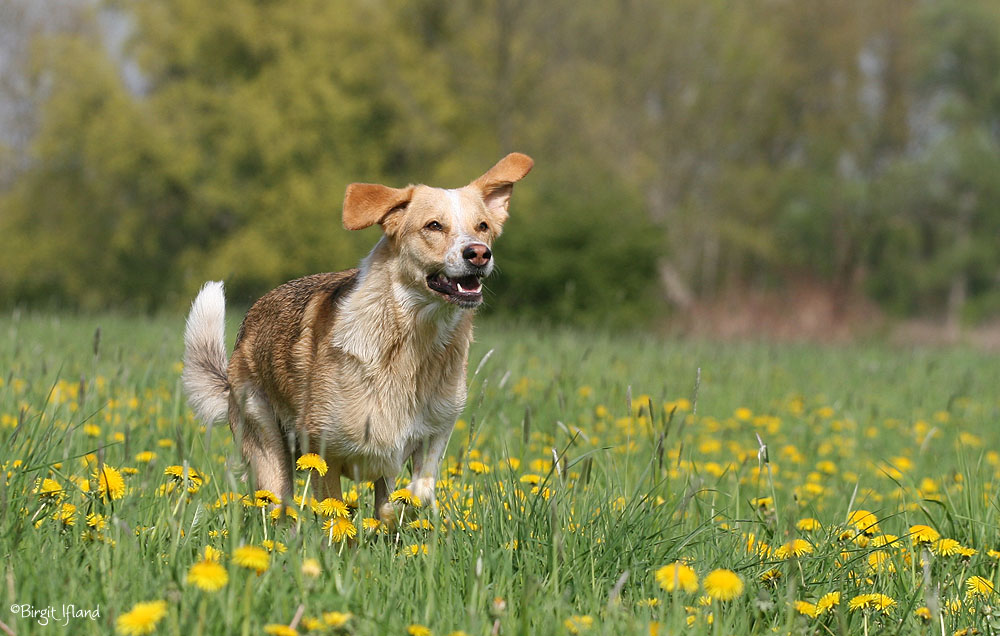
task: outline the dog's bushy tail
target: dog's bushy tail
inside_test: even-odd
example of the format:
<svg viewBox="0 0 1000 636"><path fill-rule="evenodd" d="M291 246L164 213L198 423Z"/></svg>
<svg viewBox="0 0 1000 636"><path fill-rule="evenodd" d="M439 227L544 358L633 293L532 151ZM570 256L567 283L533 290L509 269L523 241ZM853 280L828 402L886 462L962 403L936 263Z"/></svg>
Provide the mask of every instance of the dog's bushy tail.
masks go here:
<svg viewBox="0 0 1000 636"><path fill-rule="evenodd" d="M182 380L191 407L204 422L211 423L224 419L227 415L230 387L227 375L227 360L225 338L225 299L222 281L209 281L203 286L193 303L186 322L184 364Z"/></svg>

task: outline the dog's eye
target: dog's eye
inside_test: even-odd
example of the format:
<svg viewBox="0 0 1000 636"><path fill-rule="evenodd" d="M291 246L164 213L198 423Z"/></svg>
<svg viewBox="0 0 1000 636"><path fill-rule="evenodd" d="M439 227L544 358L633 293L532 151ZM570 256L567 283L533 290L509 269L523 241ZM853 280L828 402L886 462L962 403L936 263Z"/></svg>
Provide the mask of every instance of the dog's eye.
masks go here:
<svg viewBox="0 0 1000 636"><path fill-rule="evenodd" d="M440 231L443 229L441 224L438 221L434 220L426 224L424 228L434 231Z"/></svg>
<svg viewBox="0 0 1000 636"><path fill-rule="evenodd" d="M478 226L478 230L482 232L486 232L489 228L488 224L485 222L481 222Z"/></svg>

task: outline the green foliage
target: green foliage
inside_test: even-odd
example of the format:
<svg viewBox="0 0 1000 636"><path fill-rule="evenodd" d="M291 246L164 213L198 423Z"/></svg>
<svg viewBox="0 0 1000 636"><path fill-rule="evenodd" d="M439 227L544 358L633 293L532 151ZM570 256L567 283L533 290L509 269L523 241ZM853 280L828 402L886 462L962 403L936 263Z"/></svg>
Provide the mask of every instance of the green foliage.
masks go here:
<svg viewBox="0 0 1000 636"><path fill-rule="evenodd" d="M613 189L613 180L592 171L555 174L543 167L530 176L541 183L521 198L515 193L515 212L508 221L497 248L497 274L489 283L488 310L543 324L586 324L620 328L649 322L661 308L652 290L658 283L657 264L665 233L644 219L637 196L623 189Z"/></svg>
<svg viewBox="0 0 1000 636"><path fill-rule="evenodd" d="M497 251L502 275L491 282L490 311L589 324L634 325L722 290L815 279L844 297L862 290L897 314L947 314L951 320L989 318L1000 303L996 275L1000 141L1000 12L991 0L904 1L730 2L694 0L606 7L568 2L396 0L381 3L311 0L291 4L237 0L221 5L182 0L117 0L36 38L28 66L16 92L0 72L0 99L28 95L39 106L38 131L20 131L29 144L0 149L0 233L18 248L0 252L0 304L55 302L82 308L183 306L205 278L224 278L232 297L244 304L289 277L354 266L374 241L376 232L349 234L339 226L344 186L353 181L461 186L511 149L534 155L537 171L517 189L511 222ZM121 51L101 26L116 21L130 28L131 39Z"/></svg>

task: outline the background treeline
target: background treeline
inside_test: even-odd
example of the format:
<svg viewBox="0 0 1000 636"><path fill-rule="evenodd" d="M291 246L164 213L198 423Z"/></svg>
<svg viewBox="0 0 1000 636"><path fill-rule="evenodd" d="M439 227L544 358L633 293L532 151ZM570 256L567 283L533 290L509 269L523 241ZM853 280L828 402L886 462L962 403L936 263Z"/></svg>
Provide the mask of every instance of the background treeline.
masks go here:
<svg viewBox="0 0 1000 636"><path fill-rule="evenodd" d="M493 311L564 321L634 324L689 311L731 290L772 290L805 283L828 290L837 305L868 297L889 313L975 322L1000 314L1000 3L992 0L702 0L579 2L575 0L462 0L278 1L118 0L107 4L45 0L0 0L0 304L61 304L90 310L119 305L145 310L182 307L205 278L226 278L231 298L243 303L289 277L352 266L375 240L374 230L352 235L340 227L343 190L351 180L462 186L510 149L533 154L538 168L517 190L489 303Z"/></svg>

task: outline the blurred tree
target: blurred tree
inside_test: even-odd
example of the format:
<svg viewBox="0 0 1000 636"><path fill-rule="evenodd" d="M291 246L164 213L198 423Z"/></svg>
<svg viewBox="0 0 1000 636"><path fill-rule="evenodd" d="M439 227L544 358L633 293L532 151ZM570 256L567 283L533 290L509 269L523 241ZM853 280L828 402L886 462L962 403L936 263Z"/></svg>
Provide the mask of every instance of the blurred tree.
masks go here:
<svg viewBox="0 0 1000 636"><path fill-rule="evenodd" d="M226 278L231 298L244 304L277 283L305 273L353 266L375 240L377 230L348 234L338 220L344 187L350 180L461 186L509 149L527 151L537 159L536 172L517 189L515 210L498 252L504 276L491 283L490 310L593 323L630 324L662 313L666 299L683 311L727 288L770 287L805 280L831 289L838 308L862 289L902 313L927 312L946 305L950 324L1000 308L997 254L1000 85L1000 9L987 0L815 0L780 0L577 3L566 0L382 0L378 2L233 0L223 5L185 0L114 0L91 12L76 10L61 36L38 40L29 59L24 29L1 24L14 36L0 47L21 52L0 64L0 89L20 104L21 145L0 156L0 232L23 250L0 252L0 302L58 300L89 308L122 303L144 308L183 305L204 278ZM116 43L120 30L133 34L123 50Z"/></svg>
<svg viewBox="0 0 1000 636"><path fill-rule="evenodd" d="M51 85L42 114L43 124L32 145L31 165L1 201L5 212L0 219L0 235L15 237L16 247L0 252L0 286L14 298L41 300L53 296L74 298L82 306L96 306L112 302L155 304L157 295L171 286L171 254L184 244L184 226L179 222L186 205L183 189L179 187L175 160L169 141L138 107L124 88L116 71L91 32L50 38L38 63L39 81Z"/></svg>
<svg viewBox="0 0 1000 636"><path fill-rule="evenodd" d="M710 295L720 284L738 282L754 262L766 262L777 254L768 233L773 185L766 178L772 159L768 154L780 115L772 82L779 72L771 25L759 19L753 4L681 0L667 4L621 0L610 5L560 5L536 42L546 50L544 80L539 87L548 117L542 119L540 135L562 162L577 161L584 175L589 163L640 192L647 221L660 228L655 271L656 286L648 285L684 309L698 296Z"/></svg>
<svg viewBox="0 0 1000 636"><path fill-rule="evenodd" d="M915 113L921 124L909 157L899 163L883 203L894 212L892 225L879 235L882 252L875 255L872 286L878 296L902 312L944 313L949 331L956 336L963 318L979 319L1000 309L1000 176L1000 6L987 0L940 1L923 7L917 25L926 36L921 39L918 70L913 79L913 91L921 106Z"/></svg>
<svg viewBox="0 0 1000 636"><path fill-rule="evenodd" d="M786 267L797 268L832 284L835 310L842 310L860 283L874 230L883 222L886 211L874 198L888 169L906 152L909 136L907 113L910 107L905 79L911 50L905 46L913 3L908 0L849 1L826 0L808 3L785 3L781 16L786 64L783 111L792 123L785 163L783 200L776 231L788 249Z"/></svg>
<svg viewBox="0 0 1000 636"><path fill-rule="evenodd" d="M442 154L448 136L442 133L455 108L441 79L440 64L426 50L420 34L403 21L401 6L318 0L290 4L241 0L222 5L180 0L153 2L138 0L126 4L138 19L133 49L147 76L150 88L145 99L183 149L188 170L190 239L181 261L188 288L205 277L229 277L232 296L248 301L274 283L309 272L353 266L373 235L353 236L341 229L339 213L345 185L352 180L403 182Z"/></svg>

